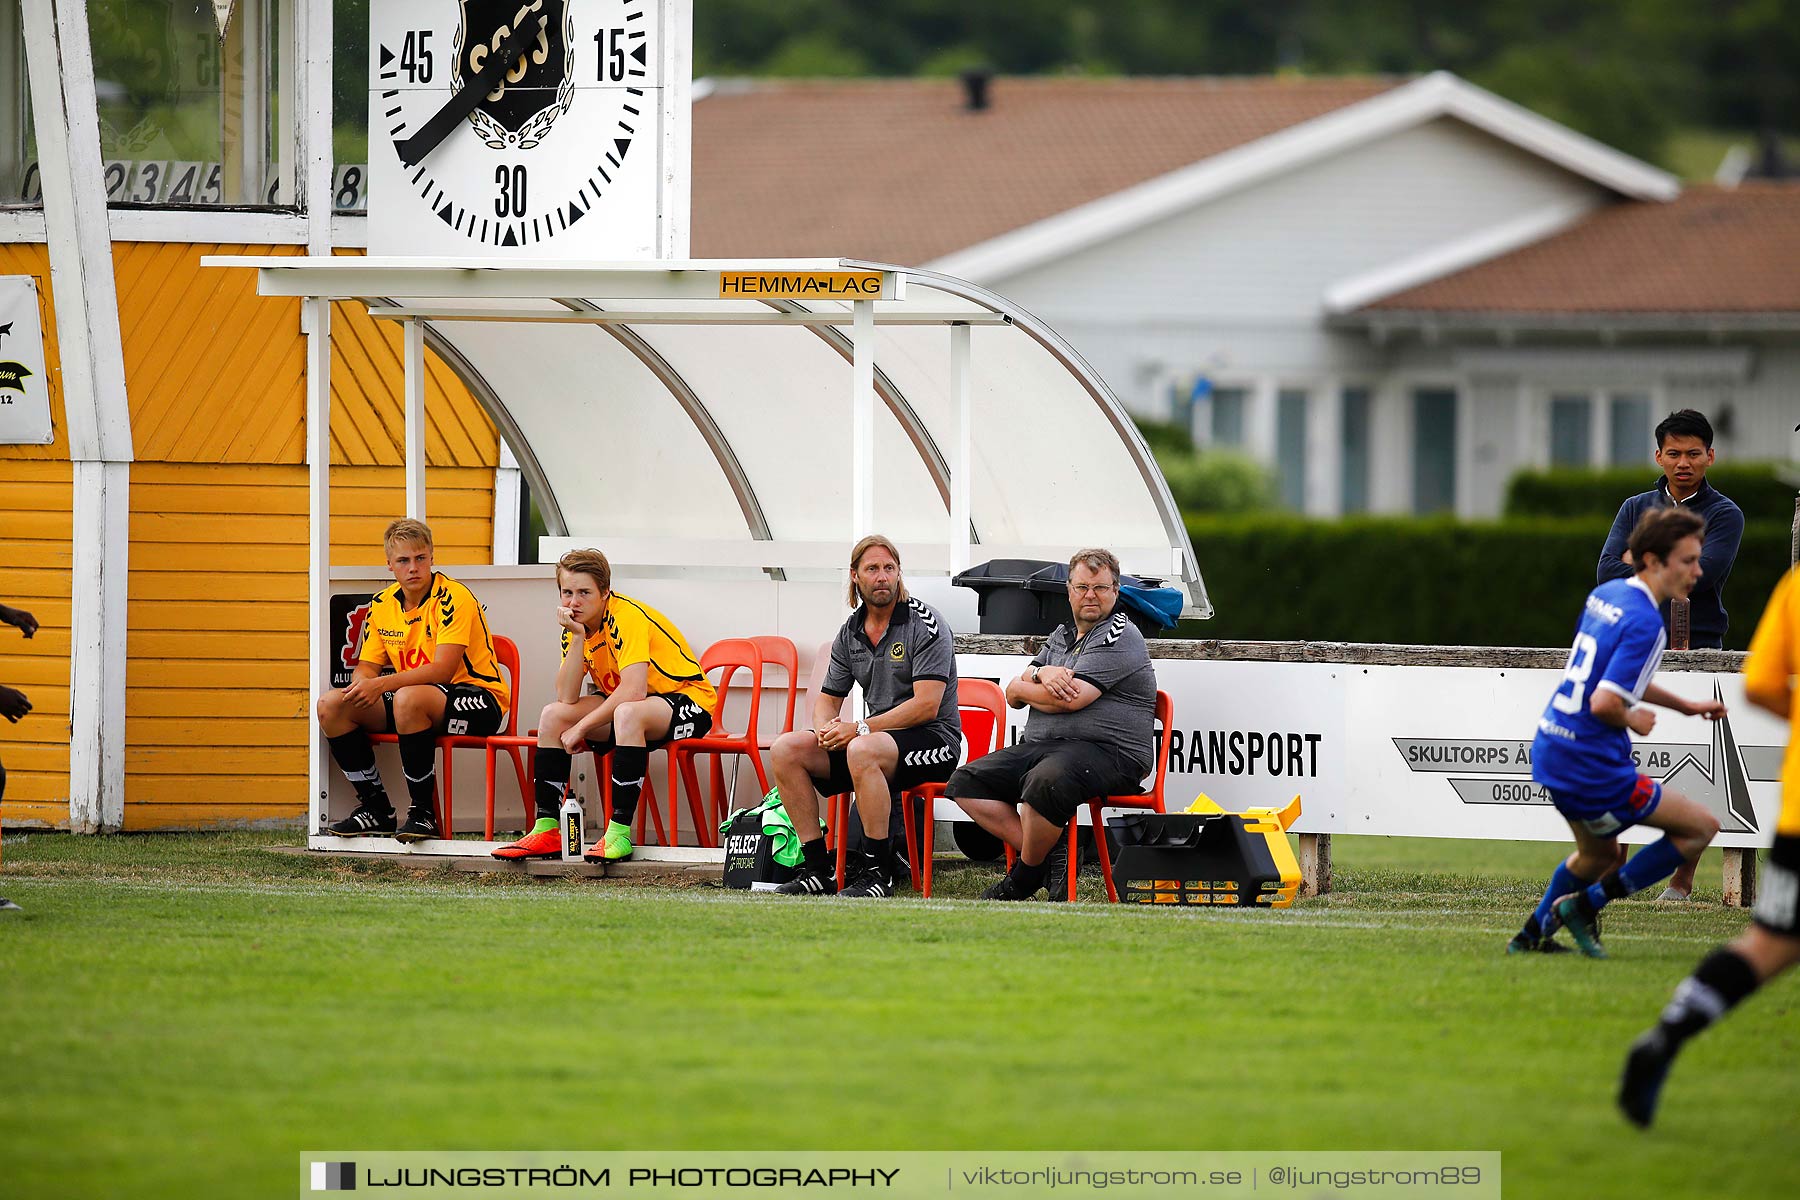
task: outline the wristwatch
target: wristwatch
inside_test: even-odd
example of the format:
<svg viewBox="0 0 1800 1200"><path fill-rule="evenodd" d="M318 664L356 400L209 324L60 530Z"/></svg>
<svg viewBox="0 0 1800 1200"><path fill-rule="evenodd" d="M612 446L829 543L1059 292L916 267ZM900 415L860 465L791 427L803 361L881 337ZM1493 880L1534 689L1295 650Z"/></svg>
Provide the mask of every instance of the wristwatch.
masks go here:
<svg viewBox="0 0 1800 1200"><path fill-rule="evenodd" d="M866 720L858 720L856 727L858 735L866 736L871 732L870 728Z"/></svg>
<svg viewBox="0 0 1800 1200"><path fill-rule="evenodd" d="M1032 664L1030 668L1030 681L1035 684L1039 682L1040 665L1036 664Z"/></svg>

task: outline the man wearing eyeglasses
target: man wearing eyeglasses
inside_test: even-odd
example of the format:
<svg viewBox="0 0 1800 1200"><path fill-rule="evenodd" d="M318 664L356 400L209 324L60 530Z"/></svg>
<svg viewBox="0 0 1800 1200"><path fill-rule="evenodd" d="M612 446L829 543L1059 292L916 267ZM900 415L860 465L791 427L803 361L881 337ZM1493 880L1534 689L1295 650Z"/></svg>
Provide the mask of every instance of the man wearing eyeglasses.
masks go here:
<svg viewBox="0 0 1800 1200"><path fill-rule="evenodd" d="M1068 589L1073 622L1059 626L1024 671L1005 690L1010 706L1030 709L1022 741L979 758L955 772L946 791L979 825L1017 849L1019 855L1009 873L982 894L984 900L1031 900L1046 883L1049 855L1082 804L1093 797L1133 792L1153 765L1156 680L1144 637L1117 606L1120 569L1117 558L1105 549L1084 549L1070 559Z"/></svg>

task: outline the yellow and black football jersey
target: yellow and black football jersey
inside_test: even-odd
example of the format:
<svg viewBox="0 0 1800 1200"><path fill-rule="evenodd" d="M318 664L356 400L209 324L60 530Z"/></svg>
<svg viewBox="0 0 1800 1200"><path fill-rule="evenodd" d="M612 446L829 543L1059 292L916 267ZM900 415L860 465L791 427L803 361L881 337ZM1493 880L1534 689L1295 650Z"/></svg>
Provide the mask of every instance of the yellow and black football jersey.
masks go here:
<svg viewBox="0 0 1800 1200"><path fill-rule="evenodd" d="M402 586L397 582L373 596L359 660L402 671L432 663L438 644L462 645L466 651L451 683L477 686L492 693L503 710L509 706L509 690L496 661L492 637L479 602L465 585L435 571L425 599L417 609L405 610Z"/></svg>
<svg viewBox="0 0 1800 1200"><path fill-rule="evenodd" d="M648 663L647 691L651 694L682 694L711 711L716 701L716 691L705 676L698 659L679 630L659 612L627 596L613 592L599 628L580 647L588 674L602 694L609 694L618 687L623 669L639 663ZM562 630L562 650L566 658L574 641L570 630Z"/></svg>
<svg viewBox="0 0 1800 1200"><path fill-rule="evenodd" d="M1742 670L1746 689L1765 693L1779 693L1791 687L1795 675L1800 673L1800 589L1796 571L1790 571L1776 586L1752 638ZM1800 703L1790 708L1790 732L1782 770L1782 803L1776 833L1788 836L1800 836Z"/></svg>

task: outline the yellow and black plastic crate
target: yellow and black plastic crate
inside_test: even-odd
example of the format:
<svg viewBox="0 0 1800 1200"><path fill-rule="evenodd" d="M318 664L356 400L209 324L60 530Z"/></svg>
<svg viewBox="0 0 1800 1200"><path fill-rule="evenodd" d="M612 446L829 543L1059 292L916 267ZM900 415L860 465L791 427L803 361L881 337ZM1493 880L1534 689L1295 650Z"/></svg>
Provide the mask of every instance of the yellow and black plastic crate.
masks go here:
<svg viewBox="0 0 1800 1200"><path fill-rule="evenodd" d="M1108 822L1122 844L1113 869L1121 902L1154 905L1284 908L1292 905L1300 883L1300 870L1287 840L1286 827L1298 813L1297 802L1281 813L1266 808L1240 814L1213 812L1119 814Z"/></svg>

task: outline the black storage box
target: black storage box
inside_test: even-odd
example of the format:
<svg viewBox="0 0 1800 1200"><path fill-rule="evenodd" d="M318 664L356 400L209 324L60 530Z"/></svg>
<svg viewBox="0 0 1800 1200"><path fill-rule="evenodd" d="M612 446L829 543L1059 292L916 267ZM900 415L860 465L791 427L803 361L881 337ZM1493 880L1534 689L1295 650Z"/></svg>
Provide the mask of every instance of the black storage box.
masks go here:
<svg viewBox="0 0 1800 1200"><path fill-rule="evenodd" d="M1107 823L1121 845L1114 864L1114 878L1121 903L1255 907L1288 907L1293 901L1299 881L1297 868L1289 866L1285 831L1269 820L1230 813L1192 814L1125 813L1111 816ZM1271 837L1280 839L1279 851L1272 844Z"/></svg>

